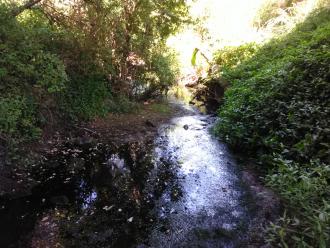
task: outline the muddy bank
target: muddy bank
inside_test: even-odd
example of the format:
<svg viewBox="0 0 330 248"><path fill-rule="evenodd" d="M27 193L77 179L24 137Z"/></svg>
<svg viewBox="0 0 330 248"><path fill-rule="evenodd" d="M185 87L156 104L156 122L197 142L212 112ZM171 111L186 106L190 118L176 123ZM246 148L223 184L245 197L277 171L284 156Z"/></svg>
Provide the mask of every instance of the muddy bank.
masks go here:
<svg viewBox="0 0 330 248"><path fill-rule="evenodd" d="M204 78L199 78L195 81L193 81L185 85L192 93L192 98L190 103L204 109L207 113L215 113L223 103L223 100L225 92L228 87L228 83L222 79L214 77L214 78L210 77Z"/></svg>
<svg viewBox="0 0 330 248"><path fill-rule="evenodd" d="M141 104L140 108L133 113L125 114L110 114L103 118L98 118L89 122L76 124L70 123L60 123L54 127L47 127L39 141L28 144L24 144L12 151L7 148L5 142L0 139L0 196L6 196L15 198L30 194L35 184L31 178L29 179L30 164L36 164L45 154L60 148L65 144L82 145L95 143L99 142L111 144L118 147L128 143L137 141L143 143L152 141L157 134L158 127L167 122L173 117L182 114L182 109L176 105L169 104L165 101L160 102L148 102Z"/></svg>
<svg viewBox="0 0 330 248"><path fill-rule="evenodd" d="M183 112L180 107L162 102L160 103L145 103L137 113L118 115L110 115L102 119L97 119L91 122L73 126L66 127L43 136L42 140L38 143L30 145L21 151L21 155L29 155L25 160L21 160L19 165L12 162L0 167L0 217L1 221L0 230L1 235L0 242L0 247L39 247L61 245L60 236L70 235L74 236L80 232L70 230L72 225L62 220L66 218L73 219L72 213L77 210L77 203L84 204L97 195L103 205L99 214L108 214L116 209L122 218L128 210L126 208L139 212L142 207L141 192L145 178L145 170L150 164L147 154L151 152L151 145L160 125L166 123L170 118ZM5 161L5 151L3 145L0 153L1 161ZM79 213L80 222L83 215L88 220L89 214ZM88 210L93 217L96 211ZM100 187L100 193L97 193L95 187ZM116 233L121 232L121 228L117 228ZM109 224L115 221L109 218ZM110 235L112 240L117 235ZM138 220L133 221L135 227ZM109 175L109 165L111 170ZM90 222L95 223L90 218ZM64 224L68 228L63 228Z"/></svg>
<svg viewBox="0 0 330 248"><path fill-rule="evenodd" d="M110 114L105 118L98 118L91 122L86 124L83 129L87 132L91 129L90 135L95 135L98 141L107 142L111 142L119 145L131 142L140 141L148 141L153 140L157 135L160 126L170 121L173 117L182 115L188 112L184 109L181 104L177 102L173 103L171 98L168 102L163 102L159 103L155 102L145 102L139 112L120 115Z"/></svg>

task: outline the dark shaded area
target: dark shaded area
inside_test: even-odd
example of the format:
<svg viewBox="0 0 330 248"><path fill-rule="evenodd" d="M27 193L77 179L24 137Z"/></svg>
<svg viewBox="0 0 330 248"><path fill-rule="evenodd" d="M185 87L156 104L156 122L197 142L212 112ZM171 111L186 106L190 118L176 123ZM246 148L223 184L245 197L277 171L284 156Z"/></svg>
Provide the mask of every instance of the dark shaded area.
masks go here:
<svg viewBox="0 0 330 248"><path fill-rule="evenodd" d="M193 94L193 98L190 103L199 107L204 107L207 113L215 113L221 105L223 103L223 99L225 91L228 85L223 79L215 78L199 78L196 83L188 84L185 86L192 90Z"/></svg>
<svg viewBox="0 0 330 248"><path fill-rule="evenodd" d="M48 209L58 209L62 214L62 220L61 231L64 238L66 247L82 247L92 245L103 248L106 243L116 247L128 246L135 242L137 236L142 236L139 231L146 229L145 224L149 208L148 197L142 195L146 174L151 165L150 157L145 153L151 149L148 144L140 145L133 143L117 148L102 144L86 145L69 144L52 150L52 154L45 156L41 164L35 165L30 178L40 183L33 188L31 194L21 198L13 199L6 197L0 198L0 233L0 247L26 247L30 233L33 229L38 218ZM134 215L134 223L127 222L130 217ZM94 237L91 233L99 233Z"/></svg>

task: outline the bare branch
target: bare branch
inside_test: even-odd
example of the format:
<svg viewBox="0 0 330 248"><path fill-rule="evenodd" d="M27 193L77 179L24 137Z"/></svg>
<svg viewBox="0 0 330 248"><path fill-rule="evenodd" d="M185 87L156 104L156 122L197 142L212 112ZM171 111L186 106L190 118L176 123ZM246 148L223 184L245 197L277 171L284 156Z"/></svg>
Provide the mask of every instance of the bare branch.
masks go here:
<svg viewBox="0 0 330 248"><path fill-rule="evenodd" d="M15 17L17 16L27 9L31 9L34 6L42 1L43 0L30 0L28 1L24 4L23 5L16 8L12 11L12 15Z"/></svg>

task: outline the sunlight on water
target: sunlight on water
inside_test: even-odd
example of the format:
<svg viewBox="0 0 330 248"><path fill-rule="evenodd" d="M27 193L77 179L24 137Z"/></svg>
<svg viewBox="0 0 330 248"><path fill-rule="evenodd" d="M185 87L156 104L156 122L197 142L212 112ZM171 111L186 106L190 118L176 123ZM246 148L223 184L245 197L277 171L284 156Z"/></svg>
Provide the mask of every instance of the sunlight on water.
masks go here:
<svg viewBox="0 0 330 248"><path fill-rule="evenodd" d="M82 206L82 210L83 208L84 210L89 208L96 200L98 196L97 192L93 190L91 193L84 198L84 202Z"/></svg>
<svg viewBox="0 0 330 248"><path fill-rule="evenodd" d="M179 199L172 199L171 192L165 193L157 204L159 218L165 222L168 232L163 233L156 229L154 230L151 240L152 247L176 247L183 242L199 242L202 247L214 247L211 240L194 240L194 232L200 230L205 230L202 232L211 232L214 230L234 230L240 223L245 221L246 210L241 204L241 198L245 191L238 185L239 179L235 171L235 163L229 154L225 146L220 143L217 139L210 134L209 130L214 120L209 116L200 114L192 110L190 115L173 119L171 127L164 130L165 133L161 136L159 142L163 141L167 145L157 147L156 152L156 156L159 160L170 159L174 165L177 161L178 169L177 174L180 179L176 186L183 193ZM233 247L233 243L225 240L218 240L217 245L221 244L221 247Z"/></svg>

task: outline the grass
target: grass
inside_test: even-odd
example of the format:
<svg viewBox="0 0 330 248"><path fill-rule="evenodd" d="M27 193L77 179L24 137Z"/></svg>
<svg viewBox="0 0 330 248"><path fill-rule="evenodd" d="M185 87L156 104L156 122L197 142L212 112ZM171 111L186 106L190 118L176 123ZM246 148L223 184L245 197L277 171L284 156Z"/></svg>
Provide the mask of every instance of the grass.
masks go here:
<svg viewBox="0 0 330 248"><path fill-rule="evenodd" d="M150 107L152 111L159 113L165 114L169 114L171 111L171 107L166 103L153 103Z"/></svg>

